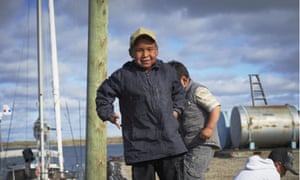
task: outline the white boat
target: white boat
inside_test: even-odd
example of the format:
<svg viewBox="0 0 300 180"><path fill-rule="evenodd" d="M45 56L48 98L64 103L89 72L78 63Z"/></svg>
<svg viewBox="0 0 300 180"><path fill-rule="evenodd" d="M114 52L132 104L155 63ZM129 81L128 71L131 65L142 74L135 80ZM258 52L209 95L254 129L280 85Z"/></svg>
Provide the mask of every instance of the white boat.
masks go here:
<svg viewBox="0 0 300 180"><path fill-rule="evenodd" d="M54 103L56 127L54 128L50 128L44 118L44 100L43 77L44 73L43 68L43 59L42 36L42 0L37 0L37 27L38 43L37 47L38 63L38 96L39 116L34 124L33 133L37 143L36 149L28 148L17 150L13 150L7 151L1 150L0 155L0 159L19 156L24 157L24 163L20 164L13 164L5 167L1 167L1 171L5 172L4 179L21 180L27 180L40 179L44 180L53 179L80 179L77 173L71 173L64 169L64 162L62 144L62 139L60 113L59 81L58 74L58 68L56 46L56 42L54 12L54 7L53 0L48 0L49 16L50 28L52 65L53 83L53 101ZM49 141L50 130L55 130L56 134L57 150L49 150L50 139ZM52 158L56 158L56 161L53 161ZM1 123L1 117L0 119L0 125Z"/></svg>

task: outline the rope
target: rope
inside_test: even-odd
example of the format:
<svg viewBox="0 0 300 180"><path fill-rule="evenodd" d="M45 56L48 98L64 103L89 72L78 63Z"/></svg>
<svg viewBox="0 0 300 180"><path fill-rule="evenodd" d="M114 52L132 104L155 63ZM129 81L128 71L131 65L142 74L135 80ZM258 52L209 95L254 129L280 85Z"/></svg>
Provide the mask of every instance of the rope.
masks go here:
<svg viewBox="0 0 300 180"><path fill-rule="evenodd" d="M66 104L66 108L67 114L66 115L67 117L66 118L68 119L70 131L71 131L71 135L73 144L73 148L75 156L76 162L78 165L78 157L76 149L74 145L75 145L74 137L72 128L71 123L70 117L69 110L67 103Z"/></svg>

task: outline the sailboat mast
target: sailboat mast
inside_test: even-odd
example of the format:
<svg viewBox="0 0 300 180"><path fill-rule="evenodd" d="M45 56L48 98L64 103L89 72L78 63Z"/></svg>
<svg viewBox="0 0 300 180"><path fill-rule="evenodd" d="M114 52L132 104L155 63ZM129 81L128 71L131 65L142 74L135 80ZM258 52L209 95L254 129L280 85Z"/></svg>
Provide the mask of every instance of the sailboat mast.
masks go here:
<svg viewBox="0 0 300 180"><path fill-rule="evenodd" d="M64 162L63 157L62 140L61 125L61 121L60 100L59 87L58 66L56 40L55 22L54 9L54 4L53 0L48 0L49 14L50 30L51 44L52 66L53 86L54 106L55 112L56 128L57 142L59 157L59 164L60 172L62 173L64 169L63 168L63 164Z"/></svg>
<svg viewBox="0 0 300 180"><path fill-rule="evenodd" d="M38 89L39 109L40 131L40 142L39 163L41 163L41 178L44 180L48 179L47 176L47 168L45 168L45 154L44 129L44 116L43 111L44 107L43 98L43 60L42 41L42 0L37 0L37 46L38 52L37 50L38 60Z"/></svg>

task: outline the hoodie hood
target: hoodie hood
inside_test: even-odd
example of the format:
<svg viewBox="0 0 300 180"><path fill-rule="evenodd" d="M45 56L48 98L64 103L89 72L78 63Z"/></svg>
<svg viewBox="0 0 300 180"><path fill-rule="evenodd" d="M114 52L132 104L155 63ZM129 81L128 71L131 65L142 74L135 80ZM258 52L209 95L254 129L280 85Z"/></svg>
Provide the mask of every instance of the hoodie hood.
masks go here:
<svg viewBox="0 0 300 180"><path fill-rule="evenodd" d="M257 155L252 155L254 156L249 157L245 166L243 170L239 172L239 174L233 179L236 180L280 180L280 175L276 169L275 164L274 166L273 160L269 159L264 159Z"/></svg>
<svg viewBox="0 0 300 180"><path fill-rule="evenodd" d="M276 168L272 160L270 159L263 159L259 156L258 155L254 155L254 156L249 157L246 164L245 169L249 170L264 169L275 169L276 171Z"/></svg>

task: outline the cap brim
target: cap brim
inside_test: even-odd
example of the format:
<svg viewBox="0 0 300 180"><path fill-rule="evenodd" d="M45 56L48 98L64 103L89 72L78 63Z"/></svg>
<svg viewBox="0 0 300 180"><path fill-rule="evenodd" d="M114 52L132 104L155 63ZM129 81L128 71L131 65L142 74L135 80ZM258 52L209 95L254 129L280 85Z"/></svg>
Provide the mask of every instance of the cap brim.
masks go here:
<svg viewBox="0 0 300 180"><path fill-rule="evenodd" d="M290 171L291 173L295 175L299 175L299 172L298 172L293 169L289 167L286 167L286 170Z"/></svg>

